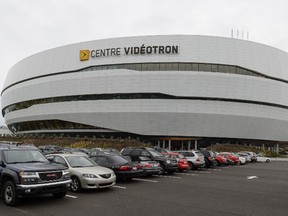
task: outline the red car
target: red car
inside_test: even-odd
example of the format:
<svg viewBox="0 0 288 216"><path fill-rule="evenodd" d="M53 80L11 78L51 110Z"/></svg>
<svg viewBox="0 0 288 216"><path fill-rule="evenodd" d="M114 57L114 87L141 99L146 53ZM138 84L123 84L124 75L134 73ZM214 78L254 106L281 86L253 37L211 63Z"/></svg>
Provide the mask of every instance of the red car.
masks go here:
<svg viewBox="0 0 288 216"><path fill-rule="evenodd" d="M227 163L227 159L225 157L218 154L216 154L215 158L217 162L218 167L220 165L226 165Z"/></svg>
<svg viewBox="0 0 288 216"><path fill-rule="evenodd" d="M164 153L165 152L161 153L165 156L169 157L173 157L177 159L178 165L178 171L182 171L190 169L189 168L189 164L187 160L182 154L173 152L166 152Z"/></svg>
<svg viewBox="0 0 288 216"><path fill-rule="evenodd" d="M240 164L240 162L239 157L236 156L228 152L222 152L217 155L223 156L227 159L228 159L234 163L235 164Z"/></svg>

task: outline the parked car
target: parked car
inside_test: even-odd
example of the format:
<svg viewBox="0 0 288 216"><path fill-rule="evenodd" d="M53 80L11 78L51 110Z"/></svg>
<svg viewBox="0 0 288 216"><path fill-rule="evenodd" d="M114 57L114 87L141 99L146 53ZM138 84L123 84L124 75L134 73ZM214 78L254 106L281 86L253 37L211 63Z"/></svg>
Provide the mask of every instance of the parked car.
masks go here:
<svg viewBox="0 0 288 216"><path fill-rule="evenodd" d="M251 162L251 158L252 158L249 154L240 152L236 153L237 156L240 156L245 158L245 163L247 163Z"/></svg>
<svg viewBox="0 0 288 216"><path fill-rule="evenodd" d="M178 171L180 171L181 172L189 169L189 165L188 161L185 157L185 156L178 152L168 152L166 153L161 153L165 156L171 159L176 159L178 163Z"/></svg>
<svg viewBox="0 0 288 216"><path fill-rule="evenodd" d="M239 157L238 156L233 154L234 153L226 152L220 152L218 155L225 157L227 159L228 159L233 162L234 166L235 164L239 165L240 163Z"/></svg>
<svg viewBox="0 0 288 216"><path fill-rule="evenodd" d="M200 152L204 155L205 163L205 167L210 168L208 167L213 167L217 165L217 162L215 158L215 153L213 151L207 150L200 150Z"/></svg>
<svg viewBox="0 0 288 216"><path fill-rule="evenodd" d="M142 167L140 163L132 162L131 162L125 158L120 155L111 153L101 153L96 155L90 156L91 159L101 166L103 166L109 168L113 170L117 177L117 179L127 180L131 180L132 178L141 177L143 173L143 171Z"/></svg>
<svg viewBox="0 0 288 216"><path fill-rule="evenodd" d="M257 160L257 156L255 152L246 151L242 151L239 153L245 153L249 155L250 155L251 161L252 162L256 162Z"/></svg>
<svg viewBox="0 0 288 216"><path fill-rule="evenodd" d="M217 154L215 154L215 160L217 161L217 165L219 166L223 165L227 165L227 160L224 156Z"/></svg>
<svg viewBox="0 0 288 216"><path fill-rule="evenodd" d="M161 170L160 165L160 163L156 161L152 161L150 158L146 157L140 156L138 161L141 165L143 170L143 176L150 176L158 174ZM123 157L129 161L133 161L132 160L130 156L121 156Z"/></svg>
<svg viewBox="0 0 288 216"><path fill-rule="evenodd" d="M121 150L121 154L124 156L130 156L132 161L138 162L140 161L139 157L143 157L142 156L150 158L150 160L156 161L159 162L161 168L159 174L170 173L174 173L178 168L178 164L177 160L172 158L168 158L163 155L154 149L152 148L145 147L141 148L125 148Z"/></svg>
<svg viewBox="0 0 288 216"><path fill-rule="evenodd" d="M259 154L258 156L257 154L257 162L263 162L270 163L271 161L272 160L268 157L266 157L264 156Z"/></svg>
<svg viewBox="0 0 288 216"><path fill-rule="evenodd" d="M4 200L5 204L9 206L15 206L19 202L21 197L43 194L53 194L54 197L61 198L65 196L69 187L71 181L68 169L61 165L51 164L38 149L30 148L21 148L13 147L5 148L3 145L0 149L0 186L1 196Z"/></svg>
<svg viewBox="0 0 288 216"><path fill-rule="evenodd" d="M72 182L70 186L70 190L74 192L78 192L84 189L88 189L105 188L114 186L116 181L116 176L112 170L98 165L92 160L86 156L79 155L75 154L53 154L45 156L51 161L56 164L60 164L66 166L69 170L71 177Z"/></svg>
<svg viewBox="0 0 288 216"><path fill-rule="evenodd" d="M180 153L187 159L189 165L189 169L195 169L200 168L205 166L205 161L204 156L200 151L196 150L182 150L178 151L174 151Z"/></svg>

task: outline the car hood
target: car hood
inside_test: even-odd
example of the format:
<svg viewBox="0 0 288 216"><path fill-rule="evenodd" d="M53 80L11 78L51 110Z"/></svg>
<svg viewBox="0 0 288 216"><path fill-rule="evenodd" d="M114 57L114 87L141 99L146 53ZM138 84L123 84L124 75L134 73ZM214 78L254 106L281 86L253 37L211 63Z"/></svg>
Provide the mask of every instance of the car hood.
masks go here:
<svg viewBox="0 0 288 216"><path fill-rule="evenodd" d="M86 173L93 174L98 174L96 175L102 174L113 173L113 171L111 169L99 166L96 166L92 167L83 167L69 168L69 171L72 173L77 173L82 174Z"/></svg>
<svg viewBox="0 0 288 216"><path fill-rule="evenodd" d="M67 169L67 168L61 165L58 165L50 163L42 163L36 162L38 163L25 163L11 164L7 164L7 167L10 169L18 171L57 171Z"/></svg>

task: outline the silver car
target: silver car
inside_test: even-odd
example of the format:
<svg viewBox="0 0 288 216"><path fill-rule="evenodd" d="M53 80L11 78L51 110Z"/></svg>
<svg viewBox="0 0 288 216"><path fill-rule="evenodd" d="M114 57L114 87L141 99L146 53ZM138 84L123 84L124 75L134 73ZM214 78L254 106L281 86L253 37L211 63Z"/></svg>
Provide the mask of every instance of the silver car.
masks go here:
<svg viewBox="0 0 288 216"><path fill-rule="evenodd" d="M50 161L56 163L61 164L68 167L71 177L72 182L70 186L70 190L74 192L82 191L80 190L84 189L88 189L105 188L114 186L116 181L116 176L112 170L98 165L92 160L85 156L78 155L74 154L51 154L46 156Z"/></svg>
<svg viewBox="0 0 288 216"><path fill-rule="evenodd" d="M200 167L205 167L205 161L204 156L200 151L196 150L182 150L178 151L174 151L180 153L187 159L187 160L189 164L189 169L196 169Z"/></svg>

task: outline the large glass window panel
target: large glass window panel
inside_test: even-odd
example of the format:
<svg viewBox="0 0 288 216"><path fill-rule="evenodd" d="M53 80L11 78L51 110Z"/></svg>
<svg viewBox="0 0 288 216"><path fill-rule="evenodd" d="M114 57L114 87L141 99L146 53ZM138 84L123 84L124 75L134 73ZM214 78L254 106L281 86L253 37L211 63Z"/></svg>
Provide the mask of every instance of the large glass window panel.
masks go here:
<svg viewBox="0 0 288 216"><path fill-rule="evenodd" d="M211 67L211 71L213 72L217 72L218 68L219 67L215 64L212 64Z"/></svg>
<svg viewBox="0 0 288 216"><path fill-rule="evenodd" d="M164 71L166 68L165 67L165 63L160 63L160 69L159 67L160 71Z"/></svg>
<svg viewBox="0 0 288 216"><path fill-rule="evenodd" d="M148 64L144 64L146 63L142 64L142 71L147 71L148 69Z"/></svg>
<svg viewBox="0 0 288 216"><path fill-rule="evenodd" d="M185 70L188 71L192 71L192 64L190 63L186 63L185 66ZM197 68L197 70L198 70L198 69Z"/></svg>
<svg viewBox="0 0 288 216"><path fill-rule="evenodd" d="M178 71L179 69L178 63L173 63L172 66L172 70L174 70Z"/></svg>
<svg viewBox="0 0 288 216"><path fill-rule="evenodd" d="M183 63L179 63L179 71L185 71L185 64Z"/></svg>
<svg viewBox="0 0 288 216"><path fill-rule="evenodd" d="M150 64L146 64L148 65L148 69L146 70L150 71L153 71L153 64L152 63L148 63Z"/></svg>
<svg viewBox="0 0 288 216"><path fill-rule="evenodd" d="M160 69L160 64L158 63L154 63L153 66L153 70L155 71L159 71Z"/></svg>
<svg viewBox="0 0 288 216"><path fill-rule="evenodd" d="M167 71L169 71L173 70L172 64L168 63L164 65L166 66L165 67Z"/></svg>
<svg viewBox="0 0 288 216"><path fill-rule="evenodd" d="M200 65L199 63L199 71L205 71L205 64L201 63Z"/></svg>
<svg viewBox="0 0 288 216"><path fill-rule="evenodd" d="M199 64L195 63L192 63L192 71L199 71Z"/></svg>

